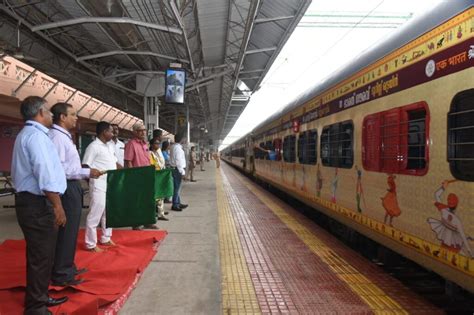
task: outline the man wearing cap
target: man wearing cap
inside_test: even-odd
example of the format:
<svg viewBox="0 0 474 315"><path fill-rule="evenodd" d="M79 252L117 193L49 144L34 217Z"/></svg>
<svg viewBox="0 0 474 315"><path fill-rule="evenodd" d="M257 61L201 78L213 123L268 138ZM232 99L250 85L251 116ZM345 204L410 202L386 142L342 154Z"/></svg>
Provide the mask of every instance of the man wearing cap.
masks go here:
<svg viewBox="0 0 474 315"><path fill-rule="evenodd" d="M132 127L134 138L128 142L125 146L124 162L126 168L150 166L150 153L148 148L148 144L146 140L146 129L142 122L137 122ZM159 229L154 223L150 225L146 225L145 228L150 229ZM133 227L133 229L138 230L143 229L140 227Z"/></svg>
<svg viewBox="0 0 474 315"><path fill-rule="evenodd" d="M461 221L455 214L458 203L458 198L456 194L452 193L449 194L447 200L447 204L442 203L441 198L451 181L445 180L440 188L435 193L435 197L436 201L435 204L441 215L441 220L432 218L428 218L427 221L430 225L432 229L436 234L437 238L441 241L441 248L445 251L450 251L456 253L458 253L463 250L467 254L473 258L473 253L468 243L468 239L472 240L472 238L465 235Z"/></svg>

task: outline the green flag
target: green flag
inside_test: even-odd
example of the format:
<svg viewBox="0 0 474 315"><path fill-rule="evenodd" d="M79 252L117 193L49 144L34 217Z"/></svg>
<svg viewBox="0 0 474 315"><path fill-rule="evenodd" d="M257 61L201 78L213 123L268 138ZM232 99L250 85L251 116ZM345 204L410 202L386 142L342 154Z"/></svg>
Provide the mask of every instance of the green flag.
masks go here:
<svg viewBox="0 0 474 315"><path fill-rule="evenodd" d="M171 197L173 194L173 184L172 169L165 169L157 171L156 170L155 177L155 199L159 199L167 197Z"/></svg>
<svg viewBox="0 0 474 315"><path fill-rule="evenodd" d="M171 170L156 171L152 165L147 167L131 168L107 171L106 213L106 217L107 227L117 227L136 226L156 223L156 199L173 195L173 183L171 174Z"/></svg>
<svg viewBox="0 0 474 315"><path fill-rule="evenodd" d="M117 227L136 226L156 223L155 211L156 207L154 196L154 178L155 170L153 166L148 167L131 168L107 171L106 213L106 219L107 227Z"/></svg>

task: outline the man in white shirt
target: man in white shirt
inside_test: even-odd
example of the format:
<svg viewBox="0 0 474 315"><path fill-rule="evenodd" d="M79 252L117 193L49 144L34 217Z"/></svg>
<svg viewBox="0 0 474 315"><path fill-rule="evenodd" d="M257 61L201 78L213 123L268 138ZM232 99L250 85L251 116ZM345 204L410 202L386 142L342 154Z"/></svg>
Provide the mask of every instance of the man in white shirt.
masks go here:
<svg viewBox="0 0 474 315"><path fill-rule="evenodd" d="M96 179L91 179L89 183L90 203L90 211L86 220L86 226L85 241L87 250L94 252L100 252L104 250L97 246L97 234L96 229L100 222L102 230L101 244L105 246L112 246L116 244L111 240L112 232L112 228L106 228L106 217L105 213L107 181L107 175L103 175ZM116 169L118 164L113 145L109 145L113 135L113 128L109 123L101 121L97 124L96 129L97 137L86 149L83 160L83 164L104 172L110 170Z"/></svg>
<svg viewBox="0 0 474 315"><path fill-rule="evenodd" d="M118 139L119 133L119 126L116 124L112 124L113 130L113 134L112 143L114 144L115 154L117 158L117 162L123 167L124 167L124 158L125 146L124 142L123 142Z"/></svg>
<svg viewBox="0 0 474 315"><path fill-rule="evenodd" d="M171 210L178 211L183 211L181 210L187 207L187 204L182 204L180 198L180 194L181 182L185 177L186 160L184 151L182 145L186 143L186 139L182 133L178 132L175 136L175 144L171 147L170 154L170 165L173 169L173 173L174 191L172 201L172 205Z"/></svg>

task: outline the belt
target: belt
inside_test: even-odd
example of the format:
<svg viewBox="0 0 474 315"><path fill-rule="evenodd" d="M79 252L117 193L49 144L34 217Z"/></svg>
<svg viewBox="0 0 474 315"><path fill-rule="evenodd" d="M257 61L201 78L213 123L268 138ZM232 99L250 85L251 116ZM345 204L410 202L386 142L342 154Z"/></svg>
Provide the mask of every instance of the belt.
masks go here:
<svg viewBox="0 0 474 315"><path fill-rule="evenodd" d="M67 179L67 182L79 182L79 180L77 179Z"/></svg>
<svg viewBox="0 0 474 315"><path fill-rule="evenodd" d="M40 195L38 195L25 191L21 192L17 192L16 195L19 196L28 196L37 198L46 199L46 196Z"/></svg>

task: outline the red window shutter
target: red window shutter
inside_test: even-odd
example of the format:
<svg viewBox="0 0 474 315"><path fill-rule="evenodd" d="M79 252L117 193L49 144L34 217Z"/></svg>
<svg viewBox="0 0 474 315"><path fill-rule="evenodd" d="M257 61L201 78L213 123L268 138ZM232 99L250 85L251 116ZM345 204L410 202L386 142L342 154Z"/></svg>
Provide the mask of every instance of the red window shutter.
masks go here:
<svg viewBox="0 0 474 315"><path fill-rule="evenodd" d="M282 142L281 139L275 139L273 142L274 149L276 154L276 160L279 161L281 160L281 146Z"/></svg>
<svg viewBox="0 0 474 315"><path fill-rule="evenodd" d="M400 109L396 108L382 113L381 126L381 131L382 143L381 152L382 170L387 173L398 173L402 160L400 144L401 132L400 124L401 120Z"/></svg>
<svg viewBox="0 0 474 315"><path fill-rule="evenodd" d="M407 168L408 162L408 122L409 118L407 108L407 106L406 106L400 109L400 126L399 149L400 147L399 154L399 170L404 172Z"/></svg>
<svg viewBox="0 0 474 315"><path fill-rule="evenodd" d="M365 117L363 124L362 147L362 157L364 169L372 171L379 171L381 166L380 161L380 148L381 144L380 131L380 116L378 113Z"/></svg>

